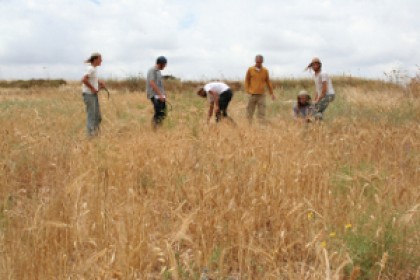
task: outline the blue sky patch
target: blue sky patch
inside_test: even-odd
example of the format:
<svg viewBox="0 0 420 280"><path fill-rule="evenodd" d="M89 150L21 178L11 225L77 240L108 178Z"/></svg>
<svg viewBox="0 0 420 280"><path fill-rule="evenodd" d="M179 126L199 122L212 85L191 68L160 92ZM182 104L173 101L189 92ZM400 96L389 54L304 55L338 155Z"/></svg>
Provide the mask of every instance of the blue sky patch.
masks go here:
<svg viewBox="0 0 420 280"><path fill-rule="evenodd" d="M186 29L192 27L196 21L196 19L194 15L190 13L184 16L179 23L179 27L182 29Z"/></svg>

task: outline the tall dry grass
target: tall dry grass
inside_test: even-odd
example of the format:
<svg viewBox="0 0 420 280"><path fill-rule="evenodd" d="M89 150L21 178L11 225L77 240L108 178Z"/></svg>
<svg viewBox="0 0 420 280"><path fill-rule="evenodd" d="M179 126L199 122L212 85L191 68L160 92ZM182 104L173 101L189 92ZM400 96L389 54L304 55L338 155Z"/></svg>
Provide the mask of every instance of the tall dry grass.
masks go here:
<svg viewBox="0 0 420 280"><path fill-rule="evenodd" d="M70 84L56 90L0 90L0 279L419 279L420 275L420 132L419 99L406 99L403 93L392 89L371 90L353 85L339 88L337 99L329 109L324 123L305 125L293 121L290 114L296 88L277 88L278 100L268 106L268 125L248 126L244 119L245 96L237 90L229 110L239 126L205 124L206 104L190 91L175 91L169 98L173 107L163 128L155 134L150 127L152 109L144 93L113 89L109 100L101 96L103 119L101 136L90 140L84 137L85 113L78 85ZM384 95L392 98L392 102L378 102Z"/></svg>

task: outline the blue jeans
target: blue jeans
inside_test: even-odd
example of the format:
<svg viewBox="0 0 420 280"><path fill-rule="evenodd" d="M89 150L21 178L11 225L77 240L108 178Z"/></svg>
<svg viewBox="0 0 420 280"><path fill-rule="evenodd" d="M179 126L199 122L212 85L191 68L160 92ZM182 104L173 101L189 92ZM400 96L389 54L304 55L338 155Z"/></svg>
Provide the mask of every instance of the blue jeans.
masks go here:
<svg viewBox="0 0 420 280"><path fill-rule="evenodd" d="M166 115L166 103L165 101L161 101L157 98L155 97L153 97L150 99L154 107L154 115L152 120L153 124L155 127L161 124L164 119L165 119Z"/></svg>
<svg viewBox="0 0 420 280"><path fill-rule="evenodd" d="M86 106L87 120L86 131L88 136L94 136L98 134L99 130L99 126L101 122L102 118L101 117L100 108L97 94L91 94L83 93L83 96L84 102Z"/></svg>

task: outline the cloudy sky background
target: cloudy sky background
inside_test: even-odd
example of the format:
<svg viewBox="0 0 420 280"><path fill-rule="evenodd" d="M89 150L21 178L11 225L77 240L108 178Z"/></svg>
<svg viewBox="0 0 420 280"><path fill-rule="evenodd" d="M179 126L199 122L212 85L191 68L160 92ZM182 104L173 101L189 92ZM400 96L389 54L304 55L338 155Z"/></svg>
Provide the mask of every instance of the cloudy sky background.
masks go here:
<svg viewBox="0 0 420 280"><path fill-rule="evenodd" d="M420 0L320 0L316 1L304 0L285 1L281 0L69 0L0 0L0 79L58 78L80 79L85 69L83 62L93 51L101 51L104 61L99 74L104 78L124 78L146 73L159 55L164 55L170 60L164 73L185 79L243 79L247 68L254 63L254 56L260 53L265 56L265 66L270 70L271 76L277 78L310 76L303 70L313 56L319 56L324 64L324 69L334 75L349 75L385 79L384 73L396 70L412 77L419 72L420 58Z"/></svg>

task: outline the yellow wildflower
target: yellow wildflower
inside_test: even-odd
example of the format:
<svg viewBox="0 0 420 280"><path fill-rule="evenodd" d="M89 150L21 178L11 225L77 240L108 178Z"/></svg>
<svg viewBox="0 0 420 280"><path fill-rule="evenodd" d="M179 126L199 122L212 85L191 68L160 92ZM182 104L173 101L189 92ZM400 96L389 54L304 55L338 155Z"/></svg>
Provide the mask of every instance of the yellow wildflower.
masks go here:
<svg viewBox="0 0 420 280"><path fill-rule="evenodd" d="M307 216L308 218L308 220L312 220L314 216L313 212L308 212Z"/></svg>

